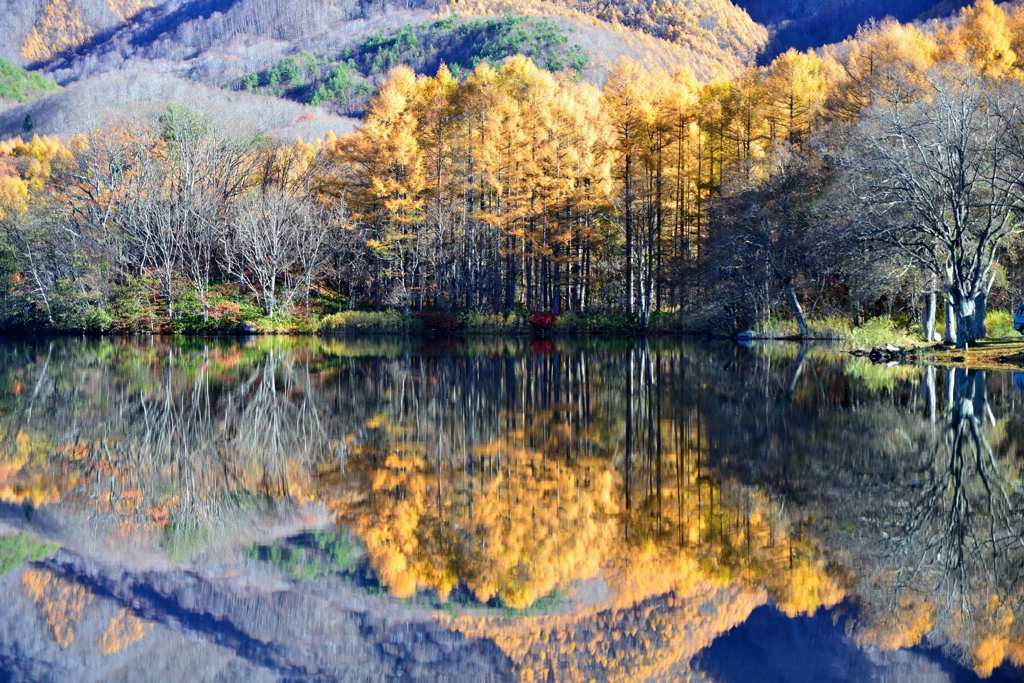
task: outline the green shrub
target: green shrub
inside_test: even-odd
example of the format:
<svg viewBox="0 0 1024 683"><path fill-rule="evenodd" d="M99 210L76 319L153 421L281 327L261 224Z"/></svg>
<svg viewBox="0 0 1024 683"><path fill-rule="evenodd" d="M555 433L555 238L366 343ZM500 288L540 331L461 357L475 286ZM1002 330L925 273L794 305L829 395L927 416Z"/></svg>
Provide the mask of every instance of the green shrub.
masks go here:
<svg viewBox="0 0 1024 683"><path fill-rule="evenodd" d="M1020 333L1014 328L1012 311L1006 310L991 310L986 312L986 326L987 336L991 338L1012 337L1020 337Z"/></svg>
<svg viewBox="0 0 1024 683"><path fill-rule="evenodd" d="M410 333L421 331L422 321L412 316L407 316L402 312L391 310L377 312L369 311L347 311L335 313L324 317L319 326L319 331L328 334Z"/></svg>
<svg viewBox="0 0 1024 683"><path fill-rule="evenodd" d="M151 299L150 292L156 289L158 285L155 279L147 277L138 277L130 276L120 285L116 288L113 302L111 306L112 312L112 328L122 332L139 332L155 330L157 323L157 315L156 308Z"/></svg>
<svg viewBox="0 0 1024 683"><path fill-rule="evenodd" d="M50 296L50 313L53 320L53 326L57 329L68 331L100 333L109 331L113 318L101 292L88 290L78 283L67 280L59 280Z"/></svg>
<svg viewBox="0 0 1024 683"><path fill-rule="evenodd" d="M920 338L911 334L909 330L901 327L892 319L887 316L881 316L866 321L860 326L851 329L847 335L847 340L857 348L869 348L892 344L903 347L913 346L921 342Z"/></svg>
<svg viewBox="0 0 1024 683"><path fill-rule="evenodd" d="M530 330L525 312L517 311L506 313L483 312L472 310L468 310L459 314L460 318L465 322L467 334L521 334Z"/></svg>
<svg viewBox="0 0 1024 683"><path fill-rule="evenodd" d="M637 322L634 314L622 312L606 313L597 315L594 331L600 334L629 334L634 333L637 329Z"/></svg>
<svg viewBox="0 0 1024 683"><path fill-rule="evenodd" d="M653 311L650 316L648 323L648 330L652 332L664 333L679 332L683 329L683 318L680 312L673 311Z"/></svg>

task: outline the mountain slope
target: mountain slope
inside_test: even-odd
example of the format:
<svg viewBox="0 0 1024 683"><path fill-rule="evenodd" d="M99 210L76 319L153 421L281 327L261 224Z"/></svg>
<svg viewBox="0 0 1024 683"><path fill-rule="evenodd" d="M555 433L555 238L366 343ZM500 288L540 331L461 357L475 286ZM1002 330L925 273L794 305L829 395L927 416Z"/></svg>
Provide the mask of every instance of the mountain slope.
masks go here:
<svg viewBox="0 0 1024 683"><path fill-rule="evenodd" d="M748 12L752 19L768 27L773 35L766 48L759 56L759 61L766 64L775 56L792 47L801 50L839 42L854 34L858 26L873 19L879 20L888 16L903 22L919 19L940 18L948 16L970 3L970 0L858 0L787 0L783 2L776 0L735 0L737 4Z"/></svg>
<svg viewBox="0 0 1024 683"><path fill-rule="evenodd" d="M410 21L413 15L448 17L456 14L465 18L506 15L563 16L618 32L629 29L638 36L659 39L709 60L721 63L726 71L752 59L767 41L768 33L728 0L652 0L651 4L605 0L435 0L408 0L398 7L383 0L111 0L31 0L20 6L13 0L0 0L11 18L0 31L0 56L21 65L42 67L62 84L121 66L123 60L163 60L171 62L194 60L202 53L229 43L246 43L251 48L260 43L306 41L319 35L321 50L344 47L343 42L368 35L366 28L394 28ZM125 4L117 13L111 8Z"/></svg>
<svg viewBox="0 0 1024 683"><path fill-rule="evenodd" d="M98 75L0 112L0 138L24 136L26 116L30 114L33 125L32 133L65 137L106 127L154 121L163 113L169 103L184 103L206 115L214 125L235 135L248 136L259 134L290 142L296 138L311 139L322 138L329 130L341 135L354 129L355 120L327 113L318 107L307 107L280 99L233 92L196 83L170 75L134 69Z"/></svg>
<svg viewBox="0 0 1024 683"><path fill-rule="evenodd" d="M0 58L34 69L68 88L27 105L10 106L0 119L0 135L20 134L29 113L38 133L66 135L101 124L156 116L171 101L192 102L244 121L242 128L276 136L337 125L337 133L352 127L347 115L359 115L368 96L392 64L404 63L432 75L442 62L463 73L482 60L498 63L512 54L527 54L549 69L573 68L586 79L601 83L609 67L623 55L671 71L687 67L701 80L730 75L752 61L768 40L768 32L728 0L655 0L649 4L594 0L408 0L399 7L386 0L26 0L0 0L0 7L10 18L0 28ZM236 91L279 96L265 101ZM190 94L188 83L205 85ZM281 97L294 103L271 103Z"/></svg>

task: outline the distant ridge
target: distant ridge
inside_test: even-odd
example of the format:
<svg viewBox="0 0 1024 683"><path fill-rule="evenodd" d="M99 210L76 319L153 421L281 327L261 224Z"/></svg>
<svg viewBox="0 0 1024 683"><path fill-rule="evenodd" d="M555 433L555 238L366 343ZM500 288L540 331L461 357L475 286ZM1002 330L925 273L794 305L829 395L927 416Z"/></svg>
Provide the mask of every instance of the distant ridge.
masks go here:
<svg viewBox="0 0 1024 683"><path fill-rule="evenodd" d="M854 34L860 25L873 19L878 20L891 17L903 23L919 20L948 17L963 7L971 4L969 0L856 0L812 0L805 2L779 2L775 0L735 0L736 4L746 10L753 20L769 28L772 37L759 56L759 62L768 63L777 55L792 47L800 51L842 41Z"/></svg>

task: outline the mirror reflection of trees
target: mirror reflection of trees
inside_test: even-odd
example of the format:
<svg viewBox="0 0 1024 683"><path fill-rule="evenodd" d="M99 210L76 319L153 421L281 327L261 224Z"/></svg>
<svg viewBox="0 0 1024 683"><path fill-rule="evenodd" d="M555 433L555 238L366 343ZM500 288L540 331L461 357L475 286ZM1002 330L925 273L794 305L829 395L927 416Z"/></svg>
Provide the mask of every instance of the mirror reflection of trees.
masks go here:
<svg viewBox="0 0 1024 683"><path fill-rule="evenodd" d="M267 501L286 498L301 502L312 498L317 467L344 459L345 443L330 436L315 389L308 354L287 349L202 344L195 348L156 344L146 346L105 341L87 345L52 342L35 352L46 359L29 365L14 364L9 375L11 409L3 415L2 459L9 474L5 478L4 499L31 507L60 501L86 513L95 529L115 539L142 541L152 535L176 554L200 546L240 512Z"/></svg>
<svg viewBox="0 0 1024 683"><path fill-rule="evenodd" d="M1021 514L1022 493L1015 441L1010 433L1017 417L996 418L989 401L986 372L957 369L945 372L945 418L936 427L935 446L917 452L912 467L919 477L887 532L872 586L877 592L866 601L865 620L870 625L859 634L860 640L896 646L915 644L926 634L934 644L947 645L979 673L987 675L1007 658L1018 665L1024 664L1024 631L1017 619L1024 599L1024 519Z"/></svg>
<svg viewBox="0 0 1024 683"><path fill-rule="evenodd" d="M542 677L552 670L626 680L672 669L766 601L793 617L852 600L851 632L859 644L893 649L921 643L945 646L982 674L1005 660L1024 661L1024 641L1015 617L1021 608L1022 534L1018 445L1024 437L1020 395L1009 376L911 366L879 367L824 346L705 347L659 340L526 342L482 340L422 348L400 340L263 339L249 342L55 341L5 345L0 354L0 499L18 505L26 521L45 509L74 522L81 535L67 541L84 553L100 547L155 550L183 562L206 548L252 544L242 529L281 510L325 510L358 539L358 573L396 598L426 600L463 635L493 639L521 668ZM128 641L139 628L127 615L113 630L109 643ZM594 639L618 630L621 639Z"/></svg>

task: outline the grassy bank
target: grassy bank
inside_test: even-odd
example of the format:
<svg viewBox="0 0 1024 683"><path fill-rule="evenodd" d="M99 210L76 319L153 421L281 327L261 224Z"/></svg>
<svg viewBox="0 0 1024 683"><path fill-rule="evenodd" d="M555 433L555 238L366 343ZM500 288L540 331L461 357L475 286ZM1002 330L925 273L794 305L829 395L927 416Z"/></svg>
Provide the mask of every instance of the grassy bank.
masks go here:
<svg viewBox="0 0 1024 683"><path fill-rule="evenodd" d="M844 318L834 318L814 319L807 322L808 331L807 340L833 341L847 342L857 348L868 348L890 344L896 345L902 348L910 348L923 344L919 327L911 327L902 325L897 321L887 316L881 316L864 321L861 325L854 326L851 320ZM800 339L799 332L795 320L773 320L766 323L760 323L751 329L756 339Z"/></svg>
<svg viewBox="0 0 1024 683"><path fill-rule="evenodd" d="M960 367L973 369L1020 370L1024 367L1024 339L1015 331L1015 336L978 340L967 349L958 349L954 347L937 344L920 347L914 350L910 356L911 361L924 362L949 367Z"/></svg>
<svg viewBox="0 0 1024 683"><path fill-rule="evenodd" d="M450 313L434 312L413 313L407 316L399 311L346 311L325 316L319 322L317 331L322 334L431 334L443 336L450 334L483 335L538 335L557 336L574 335L619 336L637 334L637 321L635 315L623 313L562 314L530 313L520 310L504 313L481 312L472 310L463 310ZM654 313L643 334L677 334L685 332L681 317L674 313Z"/></svg>

